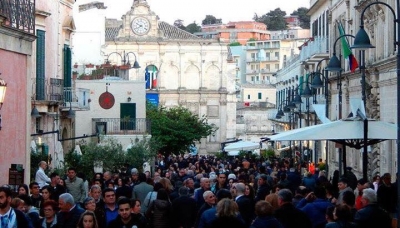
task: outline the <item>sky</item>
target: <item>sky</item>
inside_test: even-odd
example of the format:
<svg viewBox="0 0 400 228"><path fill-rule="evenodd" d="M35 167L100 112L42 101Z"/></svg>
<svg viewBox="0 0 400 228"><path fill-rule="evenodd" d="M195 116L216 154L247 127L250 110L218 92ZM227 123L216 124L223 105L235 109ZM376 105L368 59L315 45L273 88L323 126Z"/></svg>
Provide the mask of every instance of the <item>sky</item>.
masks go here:
<svg viewBox="0 0 400 228"><path fill-rule="evenodd" d="M147 0L150 6L151 10L159 16L160 20L172 24L175 20L180 19L184 21L184 25L187 25L195 21L199 24L208 15L212 15L219 19L220 17L223 23L227 23L230 21L251 21L255 12L259 15L265 14L274 9L279 8L289 14L300 7L310 7L310 0ZM133 0L104 0L106 7L107 5L106 17L120 19L130 8L132 6Z"/></svg>

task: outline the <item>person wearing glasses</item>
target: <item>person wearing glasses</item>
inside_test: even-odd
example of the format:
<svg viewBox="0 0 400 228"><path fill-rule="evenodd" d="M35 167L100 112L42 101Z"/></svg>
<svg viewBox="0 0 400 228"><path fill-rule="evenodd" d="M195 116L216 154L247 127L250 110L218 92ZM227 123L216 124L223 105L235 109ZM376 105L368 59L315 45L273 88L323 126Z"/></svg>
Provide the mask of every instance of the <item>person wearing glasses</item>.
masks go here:
<svg viewBox="0 0 400 228"><path fill-rule="evenodd" d="M57 222L57 216L56 216L58 204L54 201L53 200L49 200L49 201L44 202L42 206L43 206L44 217L40 219L39 224L40 224L40 228L56 228L58 227Z"/></svg>

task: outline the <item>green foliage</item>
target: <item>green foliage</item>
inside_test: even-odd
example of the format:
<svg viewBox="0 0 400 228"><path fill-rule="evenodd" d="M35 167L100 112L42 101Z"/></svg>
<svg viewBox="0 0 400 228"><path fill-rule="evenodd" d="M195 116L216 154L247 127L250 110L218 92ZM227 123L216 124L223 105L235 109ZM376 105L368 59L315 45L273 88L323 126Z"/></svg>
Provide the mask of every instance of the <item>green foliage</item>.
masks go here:
<svg viewBox="0 0 400 228"><path fill-rule="evenodd" d="M307 15L308 9L309 8L301 7L300 7L291 14L292 15L297 15L299 18L300 24L299 26L304 29L309 29L310 27L310 16Z"/></svg>
<svg viewBox="0 0 400 228"><path fill-rule="evenodd" d="M199 117L191 113L187 108L181 107L174 107L168 109L164 107L156 107L148 103L147 106L147 119L150 119L152 124L152 136L156 141L160 143L160 147L159 152L166 155L173 154L181 154L187 152L190 145L197 141L214 133L218 129L214 126L208 124L206 116Z"/></svg>
<svg viewBox="0 0 400 228"><path fill-rule="evenodd" d="M263 23L267 25L267 29L271 31L282 30L286 29L287 28L287 24L284 17L286 16L286 12L281 10L280 8L276 8L276 9L272 11L272 10L266 14L265 14L260 17L256 14L255 15L253 18L255 21Z"/></svg>
<svg viewBox="0 0 400 228"><path fill-rule="evenodd" d="M139 171L143 171L142 168L143 163L150 160L155 157L159 149L160 145L154 138L150 138L150 139L145 138L144 140L140 141L135 144L132 141L133 146L127 150L126 157L125 159L127 163L133 166L133 167L137 167Z"/></svg>
<svg viewBox="0 0 400 228"><path fill-rule="evenodd" d="M230 43L229 46L242 46L240 42L232 42L234 43Z"/></svg>
<svg viewBox="0 0 400 228"><path fill-rule="evenodd" d="M186 26L186 31L193 34L193 33L200 32L201 32L201 28L194 20L194 22Z"/></svg>
<svg viewBox="0 0 400 228"><path fill-rule="evenodd" d="M226 159L227 157L227 153L221 152L217 152L215 153L211 153L218 159Z"/></svg>
<svg viewBox="0 0 400 228"><path fill-rule="evenodd" d="M206 15L206 18L202 21L202 25L218 24L221 24L222 23L222 19L217 19L215 16L211 15Z"/></svg>
<svg viewBox="0 0 400 228"><path fill-rule="evenodd" d="M260 150L260 156L264 158L271 158L275 157L275 151L272 149L262 149L264 150Z"/></svg>

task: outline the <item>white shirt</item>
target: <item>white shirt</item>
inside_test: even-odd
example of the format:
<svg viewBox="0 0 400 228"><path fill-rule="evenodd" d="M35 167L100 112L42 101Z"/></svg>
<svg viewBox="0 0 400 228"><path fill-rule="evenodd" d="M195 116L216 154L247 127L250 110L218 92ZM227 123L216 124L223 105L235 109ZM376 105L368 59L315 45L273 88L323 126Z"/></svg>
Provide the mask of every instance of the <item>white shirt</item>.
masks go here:
<svg viewBox="0 0 400 228"><path fill-rule="evenodd" d="M46 182L51 182L51 180L45 173L43 169L44 168L39 167L38 171L36 172L35 181L36 182L38 183L40 188L43 188L41 187L45 186L49 184Z"/></svg>
<svg viewBox="0 0 400 228"><path fill-rule="evenodd" d="M4 228L12 228L17 227L16 219L16 215L12 208L10 207L9 211L3 215L0 215L0 228L3 228L1 222L2 217L3 217L7 216L8 218L8 226Z"/></svg>

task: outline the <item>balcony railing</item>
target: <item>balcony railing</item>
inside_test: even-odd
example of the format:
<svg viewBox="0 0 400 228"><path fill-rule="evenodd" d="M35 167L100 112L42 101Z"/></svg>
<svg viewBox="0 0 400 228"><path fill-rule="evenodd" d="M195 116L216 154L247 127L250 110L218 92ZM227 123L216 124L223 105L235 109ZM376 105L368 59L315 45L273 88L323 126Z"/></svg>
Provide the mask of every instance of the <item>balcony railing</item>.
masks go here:
<svg viewBox="0 0 400 228"><path fill-rule="evenodd" d="M6 17L6 22L5 20L4 26L10 27L16 29L21 30L27 33L35 34L35 0L0 0L0 14Z"/></svg>
<svg viewBox="0 0 400 228"><path fill-rule="evenodd" d="M92 133L94 134L98 133L102 135L140 135L151 134L151 124L150 120L142 118L131 119L111 118L92 118Z"/></svg>
<svg viewBox="0 0 400 228"><path fill-rule="evenodd" d="M34 93L36 96L36 100L43 101L63 101L63 79L49 78L45 79L41 79L33 78L32 80L33 88L36 88L36 91ZM40 86L35 86L38 85Z"/></svg>
<svg viewBox="0 0 400 228"><path fill-rule="evenodd" d="M329 48L328 37L317 37L312 41L308 42L307 45L303 45L300 54L300 61L304 61L316 54L325 54L329 53Z"/></svg>

